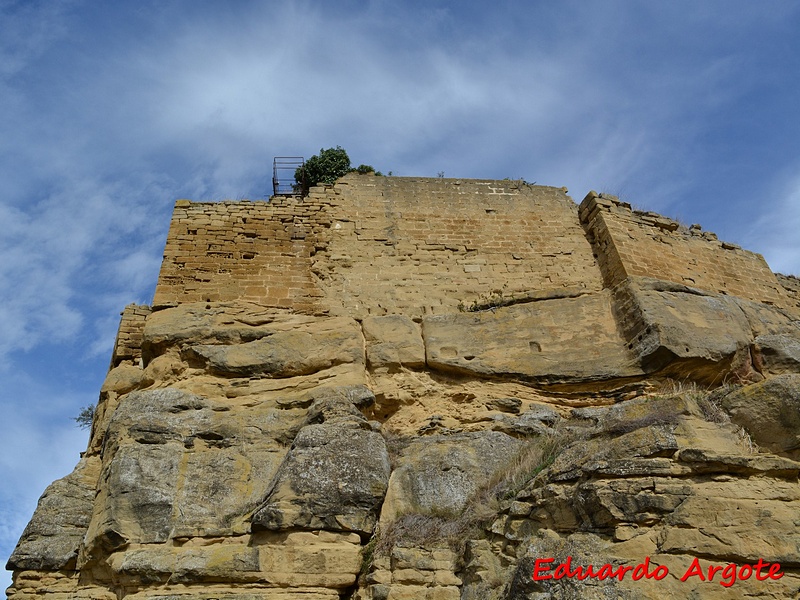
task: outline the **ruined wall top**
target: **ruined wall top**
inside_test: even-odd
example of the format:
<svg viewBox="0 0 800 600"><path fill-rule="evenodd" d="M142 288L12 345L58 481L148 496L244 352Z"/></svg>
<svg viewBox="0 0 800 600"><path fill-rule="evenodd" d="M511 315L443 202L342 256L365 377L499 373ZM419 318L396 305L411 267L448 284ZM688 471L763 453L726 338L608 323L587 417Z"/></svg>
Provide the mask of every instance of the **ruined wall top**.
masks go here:
<svg viewBox="0 0 800 600"><path fill-rule="evenodd" d="M304 311L359 315L398 313L417 315L453 311L459 303L469 303L493 294L521 294L529 291L571 288L599 290L603 282L577 214L577 207L562 189L529 185L521 182L439 179L422 179L349 175L332 186L314 188L307 198L276 198L270 202L176 203L154 302L155 307L187 302L242 299Z"/></svg>
<svg viewBox="0 0 800 600"><path fill-rule="evenodd" d="M355 316L401 313L413 316L455 311L456 307L500 299L511 301L533 294L591 293L616 284L628 277L650 277L787 308L797 307L760 255L717 240L716 236L651 213L634 212L617 198L590 193L579 208L562 188L535 186L521 181L383 177L350 174L333 185L313 188L307 198L279 197L267 202L194 203L182 199L176 203L154 300L154 309L189 302L246 300L310 313Z"/></svg>
<svg viewBox="0 0 800 600"><path fill-rule="evenodd" d="M626 203L613 196L605 196L591 192L581 204L581 218L598 251L606 284L612 287L628 277L646 277L672 282L713 293L734 296L783 308L790 308L793 304L785 288L771 271L762 255L743 249L737 245L719 240L714 233L703 231L700 225L686 225L653 212L635 211Z"/></svg>

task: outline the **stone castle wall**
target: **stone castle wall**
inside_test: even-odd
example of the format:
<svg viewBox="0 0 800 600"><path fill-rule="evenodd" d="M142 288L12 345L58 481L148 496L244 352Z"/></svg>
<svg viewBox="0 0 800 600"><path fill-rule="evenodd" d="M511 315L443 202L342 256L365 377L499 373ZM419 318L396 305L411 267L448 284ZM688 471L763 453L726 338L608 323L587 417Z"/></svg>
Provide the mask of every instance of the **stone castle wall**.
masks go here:
<svg viewBox="0 0 800 600"><path fill-rule="evenodd" d="M277 198L270 202L192 203L184 199L176 202L164 253L164 258L154 298L154 308L189 302L214 302L240 299L257 301L273 306L310 310L314 305L315 287L311 276L312 234L314 229L325 225L317 215L323 205L310 199L300 202L290 198Z"/></svg>
<svg viewBox="0 0 800 600"><path fill-rule="evenodd" d="M400 313L412 316L448 312L488 297L509 299L567 289L591 292L614 286L629 277L649 277L786 308L795 304L760 255L717 240L715 235L651 213L635 212L614 197L589 194L579 209L563 189L529 185L523 182L439 179L388 178L352 174L331 186L315 187L307 198L276 198L269 202L176 203L154 301L155 308L190 302L244 300L311 313L363 316Z"/></svg>
<svg viewBox="0 0 800 600"><path fill-rule="evenodd" d="M276 198L272 202L176 203L154 302L156 307L196 301L248 300L272 306L353 315L399 313L416 315L454 311L458 303L474 301L483 296L565 288L600 290L603 283L577 215L577 208L563 190L510 182L393 178L350 175L332 187L315 188L308 198Z"/></svg>
<svg viewBox="0 0 800 600"><path fill-rule="evenodd" d="M315 271L325 295L324 304L332 312L354 315L401 313L413 316L454 312L460 302L466 304L491 295L509 297L526 293L578 288L590 292L603 288L594 257L577 217L577 208L562 189L505 181L386 178L350 176L328 193L332 225L327 232L326 249L315 256Z"/></svg>
<svg viewBox="0 0 800 600"><path fill-rule="evenodd" d="M131 304L126 306L121 315L120 323L112 353L111 369L126 361L137 363L141 358L142 337L146 318L151 312L151 307L144 305Z"/></svg>
<svg viewBox="0 0 800 600"><path fill-rule="evenodd" d="M783 308L792 306L788 295L761 255L718 240L715 234L702 231L698 224L688 228L675 221L654 213L633 211L630 206L613 197L606 197L590 194L581 205L581 217L597 248L601 267L606 284L611 287L630 277L647 277L676 283L714 293L734 296Z"/></svg>

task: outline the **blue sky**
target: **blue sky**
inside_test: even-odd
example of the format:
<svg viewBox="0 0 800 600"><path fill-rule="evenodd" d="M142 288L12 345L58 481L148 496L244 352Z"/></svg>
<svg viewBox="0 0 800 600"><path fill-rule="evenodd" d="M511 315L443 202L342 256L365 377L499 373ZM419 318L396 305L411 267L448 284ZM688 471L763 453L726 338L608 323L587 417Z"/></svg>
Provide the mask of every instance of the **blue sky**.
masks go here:
<svg viewBox="0 0 800 600"><path fill-rule="evenodd" d="M634 205L704 226L724 239L762 253L775 271L800 275L800 5L792 1L494 1L269 1L137 0L110 2L0 0L0 345L0 407L5 428L0 440L0 559L5 562L46 484L70 471L88 440L70 419L95 399L107 367L120 311L129 302L151 302L174 199L214 200L263 197L269 190L273 155L314 155L321 147L344 146L353 160L397 175L496 178L512 177L568 188L577 202L591 189L617 194Z"/></svg>

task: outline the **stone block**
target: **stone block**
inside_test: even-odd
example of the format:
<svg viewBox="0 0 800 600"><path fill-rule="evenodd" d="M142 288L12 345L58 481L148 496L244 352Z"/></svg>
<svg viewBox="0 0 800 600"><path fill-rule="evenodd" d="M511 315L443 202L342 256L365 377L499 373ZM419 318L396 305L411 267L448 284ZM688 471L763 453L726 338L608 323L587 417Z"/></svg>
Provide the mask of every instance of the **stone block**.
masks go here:
<svg viewBox="0 0 800 600"><path fill-rule="evenodd" d="M616 309L621 328L628 337L628 343L646 372L665 370L677 376L688 376L695 380L706 379L717 382L722 379L737 353L745 351L753 339L748 320L735 301L725 296L704 294L687 287L640 279L626 281L616 289Z"/></svg>
<svg viewBox="0 0 800 600"><path fill-rule="evenodd" d="M500 307L472 313L458 313L427 317L423 321L423 334L426 349L427 363L430 368L489 376L502 374L551 382L601 380L635 375L641 372L634 362L617 330L611 309L610 295L603 293L570 298L561 298Z"/></svg>
<svg viewBox="0 0 800 600"><path fill-rule="evenodd" d="M736 389L721 397L718 402L730 416L733 422L743 427L752 437L755 443L771 452L800 461L800 374L793 373L775 376L761 382Z"/></svg>
<svg viewBox="0 0 800 600"><path fill-rule="evenodd" d="M509 462L521 448L521 442L507 435L497 432L481 432L443 436L429 436L414 442L403 451L391 476L388 490L381 514L381 523L385 525L401 515L410 513L458 515L471 494L497 470Z"/></svg>
<svg viewBox="0 0 800 600"><path fill-rule="evenodd" d="M368 365L372 368L391 367L422 368L425 364L425 350L419 325L406 315L385 315L387 316L368 317L361 321L365 340Z"/></svg>
<svg viewBox="0 0 800 600"><path fill-rule="evenodd" d="M263 504L252 517L253 530L322 529L371 533L387 487L390 469L389 458L383 437L378 433L360 428L358 422L345 421L308 425L299 432Z"/></svg>

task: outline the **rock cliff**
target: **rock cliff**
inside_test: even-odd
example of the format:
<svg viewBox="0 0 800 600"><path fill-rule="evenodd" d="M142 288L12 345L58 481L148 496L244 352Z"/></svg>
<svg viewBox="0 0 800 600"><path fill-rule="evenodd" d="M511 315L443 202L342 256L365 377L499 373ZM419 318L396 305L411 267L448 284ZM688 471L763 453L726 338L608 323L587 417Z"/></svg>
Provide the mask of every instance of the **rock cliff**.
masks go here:
<svg viewBox="0 0 800 600"><path fill-rule="evenodd" d="M349 175L332 185L314 188L308 197L219 203L176 202L153 307L130 305L123 313L110 370L101 390L88 447L71 474L47 487L7 566L15 572L10 599L177 600L193 598L236 600L446 600L580 598L800 598L800 298L797 279L774 275L760 256L659 215L637 211L615 197L590 193L578 207L563 190L507 181L389 178Z"/></svg>

